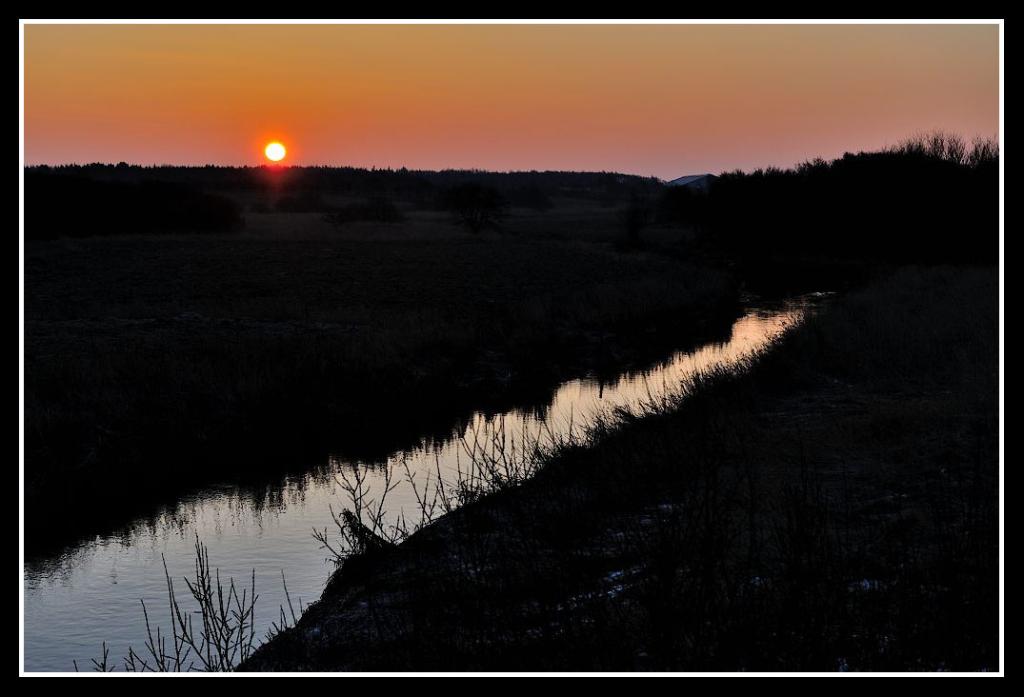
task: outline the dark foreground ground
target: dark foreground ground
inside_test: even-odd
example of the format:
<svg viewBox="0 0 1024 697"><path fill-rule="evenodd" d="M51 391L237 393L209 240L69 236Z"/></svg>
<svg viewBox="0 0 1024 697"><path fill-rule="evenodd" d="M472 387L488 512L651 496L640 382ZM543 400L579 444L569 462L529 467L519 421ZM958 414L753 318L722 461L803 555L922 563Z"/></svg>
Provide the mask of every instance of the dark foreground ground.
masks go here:
<svg viewBox="0 0 1024 697"><path fill-rule="evenodd" d="M30 556L154 513L188 491L220 481L263 485L292 471L322 464L328 451L373 460L435 432L447 436L456 420L474 410L543 401L559 380L590 372L617 371L727 330L737 310L737 286L725 273L645 252L618 253L611 244L607 209L565 206L549 214L510 214L500 233L464 233L441 214L417 213L400 225L354 225L341 232L325 224L319 214L250 213L245 233L231 234L100 237L28 241L25 254L25 474L26 548ZM550 225L576 231L575 238L549 236Z"/></svg>
<svg viewBox="0 0 1024 697"><path fill-rule="evenodd" d="M483 498L437 521L396 547L385 547L347 561L296 625L260 648L242 670L998 670L997 274L993 269L909 269L838 300L743 374L714 376L688 401L624 423L589 445L557 452L527 484Z"/></svg>

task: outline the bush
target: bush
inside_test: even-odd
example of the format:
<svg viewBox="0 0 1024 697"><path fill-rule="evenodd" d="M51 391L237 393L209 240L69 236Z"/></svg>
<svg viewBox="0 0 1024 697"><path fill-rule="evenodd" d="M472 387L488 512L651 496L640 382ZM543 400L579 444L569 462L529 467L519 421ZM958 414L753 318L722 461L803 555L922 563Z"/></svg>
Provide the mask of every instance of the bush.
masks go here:
<svg viewBox="0 0 1024 697"><path fill-rule="evenodd" d="M496 189L477 183L466 183L449 188L443 195L443 207L454 215L457 223L466 227L476 235L487 227L496 227L504 211L505 201Z"/></svg>

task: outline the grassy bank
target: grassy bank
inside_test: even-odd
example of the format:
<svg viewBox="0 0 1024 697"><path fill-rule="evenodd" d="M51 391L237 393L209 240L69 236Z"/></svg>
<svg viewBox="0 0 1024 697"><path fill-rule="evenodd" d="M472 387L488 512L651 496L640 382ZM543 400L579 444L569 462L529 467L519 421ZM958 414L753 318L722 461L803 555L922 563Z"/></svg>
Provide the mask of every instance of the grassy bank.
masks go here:
<svg viewBox="0 0 1024 697"><path fill-rule="evenodd" d="M446 219L414 218L402 226L356 225L342 233L324 224L318 214L250 214L248 232L238 235L119 237L29 241L25 256L25 440L26 545L31 553L121 524L204 483L277 477L320 460L328 450L373 459L433 432L447 434L456 418L475 408L542 400L559 379L592 371L616 370L651 359L662 350L726 331L736 309L736 289L724 274L641 253L620 256L604 245L530 237L528 221L511 216L506 233L474 236L459 231Z"/></svg>
<svg viewBox="0 0 1024 697"><path fill-rule="evenodd" d="M527 484L468 504L394 547L381 546L346 562L297 625L260 648L243 670L545 670L994 670L998 667L998 596L997 279L994 269L907 269L838 300L746 370L709 377L691 399L632 418L582 444L554 453Z"/></svg>

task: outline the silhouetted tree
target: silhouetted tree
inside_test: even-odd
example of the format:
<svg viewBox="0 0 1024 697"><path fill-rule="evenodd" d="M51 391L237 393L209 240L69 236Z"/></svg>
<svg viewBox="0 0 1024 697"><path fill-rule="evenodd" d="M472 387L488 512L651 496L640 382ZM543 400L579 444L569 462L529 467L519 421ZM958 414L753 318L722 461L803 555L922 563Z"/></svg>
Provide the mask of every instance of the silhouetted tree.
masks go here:
<svg viewBox="0 0 1024 697"><path fill-rule="evenodd" d="M885 151L850 153L831 161L816 159L787 170L773 169L725 173L714 182L705 200L696 205L683 194L663 193L660 210L677 222L706 224L710 243L728 256L758 265L769 257L908 263L989 263L998 258L998 145L993 141L979 140L968 146L961 138L938 132L913 138Z"/></svg>
<svg viewBox="0 0 1024 697"><path fill-rule="evenodd" d="M472 232L476 234L489 227L496 227L504 212L505 202L503 198L494 188L472 182L455 186L446 191L444 197L444 205L446 209L453 213L458 223L465 226Z"/></svg>
<svg viewBox="0 0 1024 697"><path fill-rule="evenodd" d="M93 163L85 165L38 166L26 168L26 173L49 173L96 181L133 185L145 181L162 181L220 195L246 192L270 202L286 197L314 202L317 195L325 200L340 196L355 200L381 196L422 207L441 206L444 192L453 187L473 183L495 190L508 204L543 210L549 207L554 197L598 201L611 207L621 206L635 190L654 196L662 186L656 178L605 172L528 171L506 172L491 172L479 170L455 170L363 169L351 167L296 167L160 166L146 167L124 163L112 164Z"/></svg>

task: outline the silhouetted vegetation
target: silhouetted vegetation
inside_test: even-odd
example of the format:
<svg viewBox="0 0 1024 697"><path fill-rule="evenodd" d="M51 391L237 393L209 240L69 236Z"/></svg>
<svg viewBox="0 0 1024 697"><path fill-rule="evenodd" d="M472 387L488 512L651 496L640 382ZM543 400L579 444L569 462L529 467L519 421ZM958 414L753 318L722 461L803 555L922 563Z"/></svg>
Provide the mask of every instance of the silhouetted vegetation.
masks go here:
<svg viewBox="0 0 1024 697"><path fill-rule="evenodd" d="M279 619L264 636L256 638L256 570L252 570L248 586L236 584L234 577L222 582L220 570L211 566L208 549L197 536L195 540L194 578L182 578L190 597L183 608L165 560L163 566L167 591L168 629L162 626L156 616L152 619L144 600L140 600L146 635L144 650L129 646L127 655L121 657L121 666L125 672L159 672L164 673L197 671L218 672L230 671L249 658L256 646L297 623L297 614L287 590L287 584L282 570L282 581L288 605L288 614L283 605L279 609ZM101 659L90 659L96 672L114 672L118 666L110 657L108 646L103 641ZM76 660L74 666L77 673L79 668Z"/></svg>
<svg viewBox="0 0 1024 697"><path fill-rule="evenodd" d="M102 164L30 167L26 169L26 235L39 239L113 234L226 231L240 228L242 205L255 213L316 213L330 215L330 223L343 225L352 222L400 222L405 210L447 210L455 213L457 221L473 232L494 226L509 206L542 213L554 207L554 198L617 206L642 191L649 195L661 186L656 179L609 173L565 172L491 172L471 170L418 171L406 170L374 170L340 167L140 167L121 163L115 166Z"/></svg>
<svg viewBox="0 0 1024 697"><path fill-rule="evenodd" d="M187 184L146 179L129 182L93 179L76 173L66 174L60 169L56 173L40 169L28 169L25 174L25 235L31 239L44 239L60 237L82 237L117 234L145 234L175 232L222 232L236 230L243 225L239 205L225 197L200 191Z"/></svg>
<svg viewBox="0 0 1024 697"><path fill-rule="evenodd" d="M997 278L991 269L908 269L830 305L755 362L697 380L688 399L651 405L592 431L590 442L569 442L532 464L517 450L529 478L494 488L396 544L378 545L373 553L346 557L319 601L290 629L256 651L243 670L998 670L999 636ZM496 461L506 473L509 453L497 452Z"/></svg>
<svg viewBox="0 0 1024 697"><path fill-rule="evenodd" d="M351 241L340 235L304 237L286 226L272 237L119 238L35 242L26 248L25 360L26 542L30 554L71 536L118 526L214 479L276 479L294 465L321 462L327 452L355 452L369 461L417 441L426 433L447 433L466 411L544 400L560 379L655 359L682 343L726 329L736 310L736 287L723 273L644 255L625 260L598 245L530 240L466 238ZM51 513L56 505L76 521L73 527Z"/></svg>
<svg viewBox="0 0 1024 697"><path fill-rule="evenodd" d="M664 188L658 200L655 215L656 219L659 223L672 224L702 224L706 222L708 215L707 207L708 199L707 193L687 186L673 186Z"/></svg>
<svg viewBox="0 0 1024 697"><path fill-rule="evenodd" d="M507 205L499 192L491 187L476 183L466 183L457 185L443 192L441 199L442 206L452 213L458 223L466 227L470 232L477 234L485 229L497 227Z"/></svg>
<svg viewBox="0 0 1024 697"><path fill-rule="evenodd" d="M381 511L357 504L337 513L338 532L320 536L341 567L312 613L248 661L251 668L592 669L977 669L997 667L996 346L995 272L998 249L998 151L991 141L966 142L939 132L881 151L808 162L793 169L724 173L706 193L614 173L370 170L350 168L204 168L88 165L25 170L25 543L30 557L141 517L212 481L267 483L337 452L371 462L436 433L448 434L460 415L544 401L558 380L615 373L728 330L742 290L847 289L864 284L740 370L697 378L694 397L620 415L550 452L475 453L470 477L433 496L423 493L419 523L385 530ZM236 614L222 622L231 657L186 628L171 600L174 650L190 642L222 670L253 649L248 595L210 584L196 599L225 593ZM129 655L128 667L182 668L155 636L147 659ZM238 231L243 207L252 213L245 233L159 237L163 233ZM334 623L313 642L305 628ZM359 477L341 487L360 501ZM505 235L479 235L500 223Z"/></svg>
<svg viewBox="0 0 1024 697"><path fill-rule="evenodd" d="M477 170L452 170L366 169L350 167L242 167L207 166L202 167L114 165L96 164L30 167L27 172L68 175L98 181L129 183L151 180L182 184L205 191L229 194L264 194L272 190L284 195L318 194L322 197L339 196L352 198L380 196L431 206L440 192L462 184L475 183L495 189L512 205L539 210L545 210L553 197L579 199L612 203L625 200L635 191L657 192L661 185L656 178L605 172L520 171L496 172Z"/></svg>
<svg viewBox="0 0 1024 697"><path fill-rule="evenodd" d="M958 136L937 133L908 140L883 152L848 154L830 162L816 159L789 170L773 169L726 173L713 182L707 196L678 187L664 190L659 207L659 219L696 225L705 232L705 242L726 255L754 265L787 258L812 258L902 263L993 263L998 255L998 149L992 141L980 140L969 146Z"/></svg>

